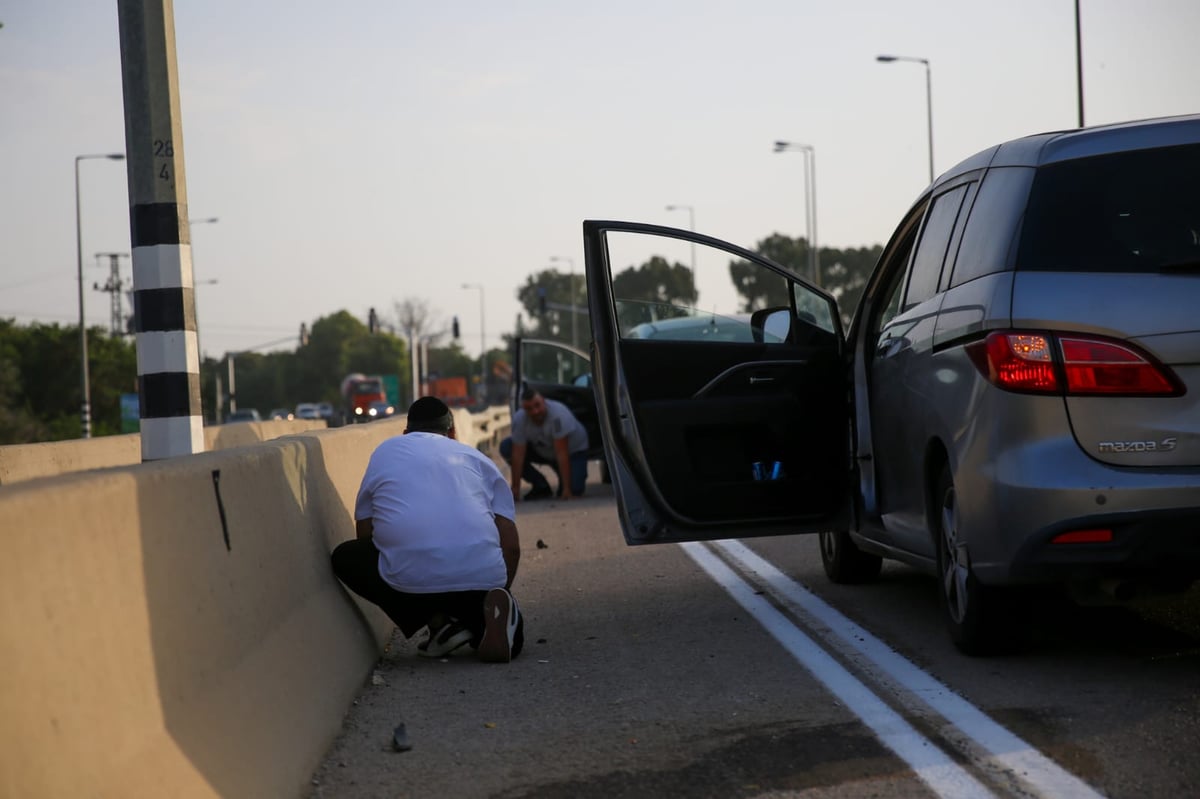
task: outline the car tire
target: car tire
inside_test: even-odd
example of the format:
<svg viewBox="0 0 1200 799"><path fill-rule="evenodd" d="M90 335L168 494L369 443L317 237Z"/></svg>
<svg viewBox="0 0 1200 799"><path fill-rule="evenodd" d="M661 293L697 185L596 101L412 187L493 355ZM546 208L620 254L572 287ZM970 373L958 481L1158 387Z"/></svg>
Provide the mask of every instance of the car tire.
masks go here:
<svg viewBox="0 0 1200 799"><path fill-rule="evenodd" d="M936 516L934 521L937 549L939 600L952 642L963 654L974 655L1002 654L1018 648L1024 643L1018 598L1014 590L982 584L970 568L969 560L961 544L960 516L955 488L948 468L943 468L936 485Z"/></svg>
<svg viewBox="0 0 1200 799"><path fill-rule="evenodd" d="M827 577L833 582L839 584L851 584L869 582L877 578L881 570L882 557L862 551L845 531L820 532L819 538L822 562Z"/></svg>

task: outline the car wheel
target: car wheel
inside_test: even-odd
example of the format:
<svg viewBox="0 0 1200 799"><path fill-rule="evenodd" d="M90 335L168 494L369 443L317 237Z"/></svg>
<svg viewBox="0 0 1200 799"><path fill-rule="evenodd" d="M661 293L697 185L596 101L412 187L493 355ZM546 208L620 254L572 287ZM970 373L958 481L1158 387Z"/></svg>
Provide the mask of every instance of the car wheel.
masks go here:
<svg viewBox="0 0 1200 799"><path fill-rule="evenodd" d="M857 546L845 530L819 533L819 539L822 561L826 575L832 582L840 584L852 584L872 581L879 575L882 563L880 556L864 552Z"/></svg>
<svg viewBox="0 0 1200 799"><path fill-rule="evenodd" d="M935 496L938 500L936 526L937 541L939 597L951 638L958 650L971 655L995 654L1015 649L1021 642L1021 627L1018 617L1019 604L1010 590L983 585L974 575L962 543L957 495L948 469L944 468L939 478Z"/></svg>

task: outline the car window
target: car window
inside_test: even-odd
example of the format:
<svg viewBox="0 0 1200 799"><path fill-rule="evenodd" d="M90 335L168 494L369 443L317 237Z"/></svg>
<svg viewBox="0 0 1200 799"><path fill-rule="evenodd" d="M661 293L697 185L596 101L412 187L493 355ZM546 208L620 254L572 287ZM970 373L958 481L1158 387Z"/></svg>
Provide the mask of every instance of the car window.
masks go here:
<svg viewBox="0 0 1200 799"><path fill-rule="evenodd" d="M900 303L907 273L907 265L910 260L923 208L915 208L903 221L886 249L876 270L882 283L878 290L873 290L873 298L869 306L860 305L858 311L871 314L866 319L866 329L872 338L900 312Z"/></svg>
<svg viewBox="0 0 1200 799"><path fill-rule="evenodd" d="M527 341L522 343L522 379L530 382L585 386L590 385L591 364L588 359L568 349L555 345L544 345L534 341Z"/></svg>
<svg viewBox="0 0 1200 799"><path fill-rule="evenodd" d="M967 186L961 185L935 198L928 214L913 260L903 306L906 310L933 296L937 291L938 283L950 239Z"/></svg>
<svg viewBox="0 0 1200 799"><path fill-rule="evenodd" d="M957 286L979 277L1008 269L1011 263L1010 251L1035 171L1027 167L991 168L985 175L971 208L953 266L950 286Z"/></svg>
<svg viewBox="0 0 1200 799"><path fill-rule="evenodd" d="M1039 168L1033 182L1017 255L1018 270L1144 272L1200 262L1200 174L1200 145L1190 145L1107 154L1052 164Z"/></svg>
<svg viewBox="0 0 1200 799"><path fill-rule="evenodd" d="M724 250L699 244L693 245L666 236L614 233L607 237L612 273L612 289L618 323L618 335L623 339L779 344L787 340L798 323L833 333L840 329L834 319L835 308L827 298L754 261L738 258ZM788 310L791 324L763 326L769 311Z"/></svg>

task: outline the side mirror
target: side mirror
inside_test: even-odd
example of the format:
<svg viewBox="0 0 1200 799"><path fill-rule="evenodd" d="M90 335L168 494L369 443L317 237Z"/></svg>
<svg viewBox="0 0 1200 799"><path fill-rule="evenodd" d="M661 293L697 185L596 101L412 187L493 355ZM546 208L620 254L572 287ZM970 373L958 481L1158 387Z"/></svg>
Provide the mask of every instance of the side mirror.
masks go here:
<svg viewBox="0 0 1200 799"><path fill-rule="evenodd" d="M782 343L788 341L791 330L792 317L790 308L784 307L759 309L751 314L751 326L755 341L761 343Z"/></svg>

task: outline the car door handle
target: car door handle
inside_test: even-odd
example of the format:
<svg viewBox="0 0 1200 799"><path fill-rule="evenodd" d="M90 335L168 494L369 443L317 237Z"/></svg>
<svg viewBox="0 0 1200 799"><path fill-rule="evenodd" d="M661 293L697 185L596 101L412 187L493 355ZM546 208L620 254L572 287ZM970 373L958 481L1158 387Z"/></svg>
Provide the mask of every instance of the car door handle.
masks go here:
<svg viewBox="0 0 1200 799"><path fill-rule="evenodd" d="M764 377L750 376L749 381L750 384L753 385L761 383L770 383L775 381L775 377Z"/></svg>

